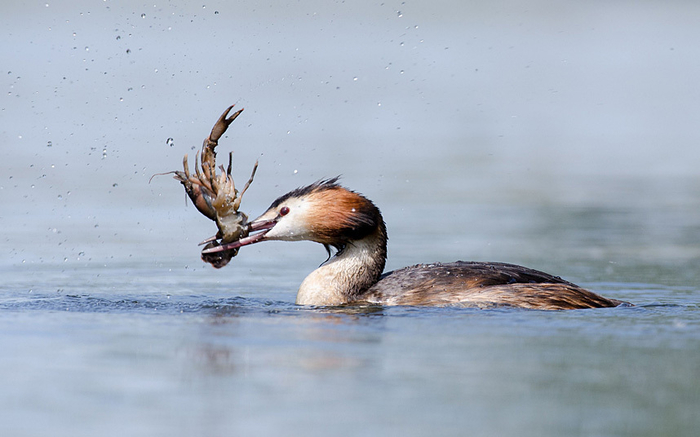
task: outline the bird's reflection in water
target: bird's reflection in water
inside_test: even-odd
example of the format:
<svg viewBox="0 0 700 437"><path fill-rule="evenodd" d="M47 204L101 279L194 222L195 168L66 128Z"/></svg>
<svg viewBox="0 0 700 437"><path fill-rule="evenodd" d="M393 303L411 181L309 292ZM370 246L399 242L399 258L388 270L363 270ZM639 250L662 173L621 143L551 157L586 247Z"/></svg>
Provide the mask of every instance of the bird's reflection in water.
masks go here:
<svg viewBox="0 0 700 437"><path fill-rule="evenodd" d="M381 306L369 305L363 306L353 305L318 308L302 307L286 303L268 302L252 302L247 299L236 298L208 305L210 313L204 320L199 338L187 351L197 372L205 374L249 374L253 372L279 371L285 369L295 371L326 371L361 368L371 364L372 359L366 355L364 345L381 344L385 311Z"/></svg>

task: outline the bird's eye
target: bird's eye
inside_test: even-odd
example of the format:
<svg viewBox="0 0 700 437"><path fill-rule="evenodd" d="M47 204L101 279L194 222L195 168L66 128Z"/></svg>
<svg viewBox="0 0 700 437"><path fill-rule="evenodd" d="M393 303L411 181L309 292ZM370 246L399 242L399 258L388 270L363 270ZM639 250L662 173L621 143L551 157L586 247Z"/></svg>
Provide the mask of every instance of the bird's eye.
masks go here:
<svg viewBox="0 0 700 437"><path fill-rule="evenodd" d="M289 207L285 206L280 209L279 214L280 216L284 216L288 214L290 211Z"/></svg>

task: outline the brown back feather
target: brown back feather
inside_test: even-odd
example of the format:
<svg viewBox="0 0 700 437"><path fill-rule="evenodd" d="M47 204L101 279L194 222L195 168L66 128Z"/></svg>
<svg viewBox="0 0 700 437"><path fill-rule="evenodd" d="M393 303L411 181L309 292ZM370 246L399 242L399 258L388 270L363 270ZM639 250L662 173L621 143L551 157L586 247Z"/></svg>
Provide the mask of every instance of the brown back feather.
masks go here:
<svg viewBox="0 0 700 437"><path fill-rule="evenodd" d="M379 281L359 298L364 301L397 305L420 305L443 306L452 305L486 307L491 306L508 306L538 309L567 309L612 307L620 305L620 301L605 298L562 279L537 270L511 264L499 263L467 262L460 261L446 264L417 265L387 273Z"/></svg>

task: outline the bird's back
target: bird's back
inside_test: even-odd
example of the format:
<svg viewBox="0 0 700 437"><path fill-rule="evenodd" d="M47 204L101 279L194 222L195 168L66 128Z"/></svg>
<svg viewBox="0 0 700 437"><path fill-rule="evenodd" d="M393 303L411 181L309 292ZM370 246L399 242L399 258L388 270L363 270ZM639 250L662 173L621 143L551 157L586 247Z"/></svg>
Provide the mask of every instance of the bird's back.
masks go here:
<svg viewBox="0 0 700 437"><path fill-rule="evenodd" d="M389 305L465 306L474 307L484 307L505 306L538 309L572 309L614 307L626 302L603 297L560 278L543 272L512 264L500 263L458 261L451 263L419 264L383 274L379 281L358 297L357 301Z"/></svg>

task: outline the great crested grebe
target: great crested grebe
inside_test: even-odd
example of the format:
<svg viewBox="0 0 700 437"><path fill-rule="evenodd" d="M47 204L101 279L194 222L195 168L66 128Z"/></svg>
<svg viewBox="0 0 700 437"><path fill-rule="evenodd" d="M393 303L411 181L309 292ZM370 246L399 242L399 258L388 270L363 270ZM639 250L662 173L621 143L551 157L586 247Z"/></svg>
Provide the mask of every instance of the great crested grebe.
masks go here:
<svg viewBox="0 0 700 437"><path fill-rule="evenodd" d="M614 307L626 302L603 297L557 277L535 270L513 264L486 262L455 262L412 266L382 274L387 256L387 236L386 227L379 209L368 199L339 185L337 177L291 191L275 200L264 214L249 223L250 235L237 241L205 250L202 253L215 253L269 240L294 241L307 240L323 244L329 254L329 259L305 278L298 291L296 303L304 305L329 306L347 304L415 305L444 306L452 305L476 307L505 306L548 310ZM337 252L331 257L330 247L334 247Z"/></svg>

